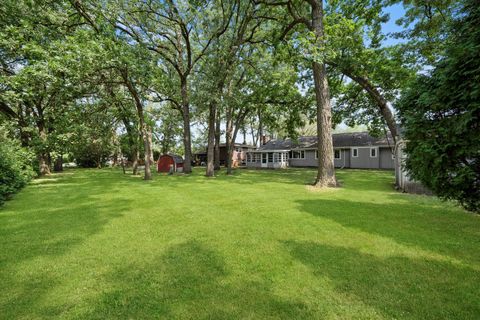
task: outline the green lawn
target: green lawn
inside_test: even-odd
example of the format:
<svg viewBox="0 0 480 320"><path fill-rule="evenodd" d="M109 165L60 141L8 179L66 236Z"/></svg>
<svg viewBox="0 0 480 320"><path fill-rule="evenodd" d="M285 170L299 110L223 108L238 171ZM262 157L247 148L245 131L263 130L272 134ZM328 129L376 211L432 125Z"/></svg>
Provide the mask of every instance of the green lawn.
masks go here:
<svg viewBox="0 0 480 320"><path fill-rule="evenodd" d="M0 319L60 318L66 319L322 319L480 319L480 217L430 197L397 193L392 187L392 172L343 170L336 173L342 182L342 189L314 193L305 186L315 176L312 170L294 169L285 171L258 171L238 170L231 178L222 174L208 181L200 170L189 176L156 176L153 182L144 182L138 177L125 176L116 170L74 170L35 181L0 208Z"/></svg>

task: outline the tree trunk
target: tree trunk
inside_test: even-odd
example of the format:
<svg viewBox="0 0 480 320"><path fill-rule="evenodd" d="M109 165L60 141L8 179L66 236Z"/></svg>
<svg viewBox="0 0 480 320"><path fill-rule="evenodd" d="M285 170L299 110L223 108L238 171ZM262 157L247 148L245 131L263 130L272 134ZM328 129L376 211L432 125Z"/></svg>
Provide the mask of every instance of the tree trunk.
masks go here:
<svg viewBox="0 0 480 320"><path fill-rule="evenodd" d="M346 75L356 82L373 98L377 105L379 111L382 117L383 117L392 136L394 144L396 143L398 136L398 132L396 122L392 112L391 111L386 100L380 92L368 79L364 77L356 76L349 72L346 73Z"/></svg>
<svg viewBox="0 0 480 320"><path fill-rule="evenodd" d="M129 79L127 70L121 70L121 74L123 78L124 82L133 98L134 98L137 113L139 120L139 124L141 136L143 140L144 148L144 159L145 163L144 180L151 180L152 178L150 164L150 146L148 140L148 130L144 120L144 113L143 106L138 93L131 80Z"/></svg>
<svg viewBox="0 0 480 320"><path fill-rule="evenodd" d="M143 119L139 122L142 128L142 133L144 144L144 153L145 171L144 180L150 180L152 179L151 168L150 155L151 151L150 146L148 139L148 129ZM143 108L142 110L142 116L143 114Z"/></svg>
<svg viewBox="0 0 480 320"><path fill-rule="evenodd" d="M190 119L189 100L188 93L187 80L184 76L181 80L181 90L182 106L183 128L183 139L185 156L184 163L184 167L183 169L184 173L192 173L191 164L191 142Z"/></svg>
<svg viewBox="0 0 480 320"><path fill-rule="evenodd" d="M153 149L152 132L152 127L150 126L148 126L147 134L148 134L149 153L149 160L150 164L153 164L154 162Z"/></svg>
<svg viewBox="0 0 480 320"><path fill-rule="evenodd" d="M138 173L138 165L139 153L138 148L134 148L136 149L132 152L132 173L133 175L137 175Z"/></svg>
<svg viewBox="0 0 480 320"><path fill-rule="evenodd" d="M216 114L215 135L214 157L214 169L216 170L220 170L221 166L220 165L220 142L221 132L220 128L221 124L221 117L219 111L217 107Z"/></svg>
<svg viewBox="0 0 480 320"><path fill-rule="evenodd" d="M325 64L314 61L312 65L314 81L317 111L318 165L317 177L315 182L315 186L320 187L331 187L336 186L336 180L334 166L333 146L332 137L331 109L328 82ZM312 24L317 40L318 45L324 46L323 4L322 0L318 0L312 7Z"/></svg>
<svg viewBox="0 0 480 320"><path fill-rule="evenodd" d="M136 132L129 122L127 118L123 116L122 120L124 124L128 137L129 140L132 153L132 159L133 175L136 175L138 172L138 160L139 156L138 145L136 134Z"/></svg>
<svg viewBox="0 0 480 320"><path fill-rule="evenodd" d="M215 133L216 111L216 106L214 102L211 102L209 108L208 129L208 133L207 156L207 161L206 176L209 177L214 176L214 155Z"/></svg>
<svg viewBox="0 0 480 320"><path fill-rule="evenodd" d="M232 160L233 140L232 142L233 126L232 111L230 107L227 107L226 116L226 153L225 166L227 169L227 175L232 173Z"/></svg>
<svg viewBox="0 0 480 320"><path fill-rule="evenodd" d="M62 155L58 155L54 163L54 171L57 172L62 172L63 170L63 157Z"/></svg>

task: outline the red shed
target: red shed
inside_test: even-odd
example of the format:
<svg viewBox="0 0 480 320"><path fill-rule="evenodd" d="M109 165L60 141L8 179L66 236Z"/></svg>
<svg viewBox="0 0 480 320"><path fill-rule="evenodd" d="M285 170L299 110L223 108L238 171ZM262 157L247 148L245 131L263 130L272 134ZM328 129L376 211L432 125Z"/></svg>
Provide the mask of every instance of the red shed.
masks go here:
<svg viewBox="0 0 480 320"><path fill-rule="evenodd" d="M178 155L172 154L165 154L161 156L160 156L158 161L157 164L157 171L160 172L170 172L171 168L172 168L173 172L183 172L183 165L184 161L182 157Z"/></svg>

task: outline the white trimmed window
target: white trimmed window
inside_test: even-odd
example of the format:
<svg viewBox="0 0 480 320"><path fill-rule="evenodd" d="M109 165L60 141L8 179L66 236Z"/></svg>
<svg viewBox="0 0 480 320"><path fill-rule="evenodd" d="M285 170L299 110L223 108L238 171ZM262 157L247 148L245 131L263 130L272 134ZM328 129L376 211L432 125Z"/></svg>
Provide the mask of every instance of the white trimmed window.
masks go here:
<svg viewBox="0 0 480 320"><path fill-rule="evenodd" d="M334 152L334 159L338 159L337 160L341 159L341 150L339 149L335 149Z"/></svg>
<svg viewBox="0 0 480 320"><path fill-rule="evenodd" d="M358 157L358 148L352 148L352 157Z"/></svg>
<svg viewBox="0 0 480 320"><path fill-rule="evenodd" d="M377 156L377 148L370 148L370 157L372 158L376 158Z"/></svg>
<svg viewBox="0 0 480 320"><path fill-rule="evenodd" d="M292 158L295 159L305 159L305 151L303 150L299 150L301 151L292 151Z"/></svg>

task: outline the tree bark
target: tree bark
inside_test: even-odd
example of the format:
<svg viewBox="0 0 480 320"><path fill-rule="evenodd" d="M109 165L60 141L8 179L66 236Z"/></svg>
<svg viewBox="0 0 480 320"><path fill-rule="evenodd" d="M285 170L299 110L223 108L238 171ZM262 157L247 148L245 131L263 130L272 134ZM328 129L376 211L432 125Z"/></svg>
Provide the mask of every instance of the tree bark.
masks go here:
<svg viewBox="0 0 480 320"><path fill-rule="evenodd" d="M183 139L185 155L183 173L192 173L191 164L191 141L190 120L189 99L188 95L187 78L182 76L181 83L181 90L182 106L183 128Z"/></svg>
<svg viewBox="0 0 480 320"><path fill-rule="evenodd" d="M147 134L148 134L149 153L149 160L151 166L154 162L153 149L152 132L152 127L150 126L148 126Z"/></svg>
<svg viewBox="0 0 480 320"><path fill-rule="evenodd" d="M330 99L328 81L325 64L314 61L312 65L314 81L317 111L318 165L317 177L315 183L315 187L329 187L336 186L336 180L334 167L332 133L332 122ZM312 24L313 30L317 38L317 45L324 46L323 4L321 0L317 0L312 6Z"/></svg>
<svg viewBox="0 0 480 320"><path fill-rule="evenodd" d="M145 123L143 106L138 93L131 80L129 79L127 70L121 70L122 78L123 76L124 83L132 96L135 102L137 113L139 120L139 124L142 140L143 138L144 150L144 160L145 164L144 175L144 180L151 180L152 178L151 170L150 165L150 146L148 140L148 129L146 123Z"/></svg>
<svg viewBox="0 0 480 320"><path fill-rule="evenodd" d="M206 177L210 177L214 176L214 170L215 172L214 163L215 133L216 111L216 105L212 100L209 107L208 130L207 156L207 160Z"/></svg>
<svg viewBox="0 0 480 320"><path fill-rule="evenodd" d="M232 173L232 148L233 140L232 142L233 126L232 111L230 107L227 107L226 116L226 150L227 152L225 162L225 166L227 169L227 175Z"/></svg>
<svg viewBox="0 0 480 320"><path fill-rule="evenodd" d="M55 159L54 166L54 171L57 172L62 172L63 170L63 157L64 156L60 155Z"/></svg>
<svg viewBox="0 0 480 320"><path fill-rule="evenodd" d="M221 124L221 117L219 111L217 107L215 129L215 136L214 157L214 169L216 170L220 170L221 166L220 165L220 144L221 132L220 128Z"/></svg>

